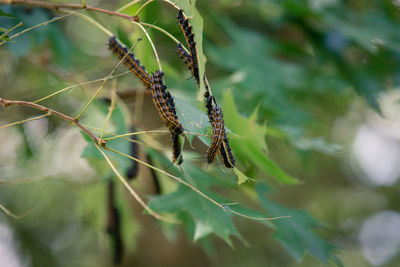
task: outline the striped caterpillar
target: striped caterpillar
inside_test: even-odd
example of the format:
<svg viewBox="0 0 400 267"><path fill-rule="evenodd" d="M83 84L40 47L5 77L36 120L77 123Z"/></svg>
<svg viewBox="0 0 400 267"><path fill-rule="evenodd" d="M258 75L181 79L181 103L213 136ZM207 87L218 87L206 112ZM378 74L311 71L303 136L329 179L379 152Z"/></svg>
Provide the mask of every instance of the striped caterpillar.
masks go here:
<svg viewBox="0 0 400 267"><path fill-rule="evenodd" d="M124 57L124 63L137 77L144 85L148 90L151 86L151 82L150 80L149 75L145 69L145 67L140 64L139 60L136 59L133 53L128 53L128 49L127 48L123 46L117 41L115 36L113 36L109 38L109 49L115 54L122 60Z"/></svg>
<svg viewBox="0 0 400 267"><path fill-rule="evenodd" d="M207 156L208 162L210 164L215 157L216 151L210 149L211 147L216 141L214 143L214 139L221 138L222 142L220 145L219 150L225 166L228 168L233 168L235 165L235 160L230 147L228 138L227 137L224 125L223 116L222 111L216 103L214 97L210 95L208 91L205 92L205 98L207 113L210 122L213 128L213 141L208 151L207 149ZM223 131L222 136L220 136L218 130L215 129L220 126L221 123ZM218 132L216 137L214 132ZM214 155L208 153L210 152L214 153ZM212 106L214 101L215 107ZM211 158L211 162L210 161Z"/></svg>
<svg viewBox="0 0 400 267"><path fill-rule="evenodd" d="M209 164L212 163L215 158L217 153L220 148L222 143L225 130L224 128L224 124L222 112L220 108L216 105L213 109L212 111L213 119L213 135L211 144L208 149L207 152L207 160Z"/></svg>
<svg viewBox="0 0 400 267"><path fill-rule="evenodd" d="M183 162L181 155L181 149L179 139L179 134L183 133L184 129L180 123L176 114L175 105L173 98L167 90L163 82L163 77L164 73L160 71L156 71L150 78L151 84L151 93L153 102L155 107L159 114L161 119L171 132L173 145L173 162L179 165Z"/></svg>
<svg viewBox="0 0 400 267"><path fill-rule="evenodd" d="M197 50L196 43L194 39L194 34L188 18L185 17L182 10L178 10L177 20L178 24L183 34L185 40L188 46L190 53L191 62L192 63L187 66L191 69L193 75L197 82L198 84L199 82L199 72L197 56ZM178 47L177 45L177 51L179 55ZM185 62L186 64L186 62L185 58L183 58ZM185 54L187 54L186 51ZM183 48L182 49L184 52Z"/></svg>
<svg viewBox="0 0 400 267"><path fill-rule="evenodd" d="M176 132L171 132L172 140L172 141L173 162L176 162L178 166L179 165L183 162L183 160L181 154L181 147L179 139L179 134L175 133Z"/></svg>
<svg viewBox="0 0 400 267"><path fill-rule="evenodd" d="M219 150L225 166L228 168L232 168L235 164L235 160L230 147L228 138L227 138L224 125L222 111L217 104L214 98L209 93L209 89L207 83L205 83L206 88L205 99L208 117L213 129L213 135L212 142L207 152L208 163L211 163L215 158L217 151ZM194 39L194 35L190 24L188 18L185 17L182 10L179 10L177 17L178 24L183 34L189 49L190 55L183 49L182 44L178 43L176 47L176 51L177 53L191 71L198 84L199 82L199 78L196 43ZM214 102L215 107L212 106Z"/></svg>
<svg viewBox="0 0 400 267"><path fill-rule="evenodd" d="M178 134L183 133L183 126L179 123L175 108L174 101L170 93L166 91L166 87L163 82L163 77L164 73L160 71L156 71L150 78L152 85L151 89L152 99L156 109L159 113L160 117L167 127L173 132Z"/></svg>
<svg viewBox="0 0 400 267"><path fill-rule="evenodd" d="M191 71L192 71L193 63L191 56L184 50L181 43L178 43L176 47L176 51L177 53L184 62L189 69Z"/></svg>

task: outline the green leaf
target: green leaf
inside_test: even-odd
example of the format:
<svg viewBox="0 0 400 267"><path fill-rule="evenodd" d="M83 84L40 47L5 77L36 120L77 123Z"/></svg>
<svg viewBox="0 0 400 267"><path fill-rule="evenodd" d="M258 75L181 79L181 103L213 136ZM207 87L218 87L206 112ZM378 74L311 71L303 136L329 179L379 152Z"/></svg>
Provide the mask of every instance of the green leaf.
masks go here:
<svg viewBox="0 0 400 267"><path fill-rule="evenodd" d="M249 178L238 169L235 167L233 168L234 172L238 178L238 184L241 184L248 181L249 180L251 179Z"/></svg>
<svg viewBox="0 0 400 267"><path fill-rule="evenodd" d="M259 201L266 211L272 216L281 216L290 215L291 218L272 221L276 227L276 230L273 237L280 242L285 249L297 260L301 260L305 253L308 252L318 259L324 262L331 260L336 263L340 263L340 260L332 253L337 249L334 245L327 242L313 231L314 228L321 227L321 224L314 219L304 211L293 209L274 203L267 198L274 191L265 184L257 184L256 189Z"/></svg>
<svg viewBox="0 0 400 267"><path fill-rule="evenodd" d="M183 124L185 130L193 133L197 133L206 134L207 132L207 128L210 127L208 118L205 113L197 108L197 104L193 102L189 102L183 99L177 97L175 98L177 114L181 123ZM199 135L198 138L208 145L209 143L209 138L204 137ZM192 143L194 135L187 135L188 140Z"/></svg>
<svg viewBox="0 0 400 267"><path fill-rule="evenodd" d="M195 242L196 241L211 234L215 234L220 237L232 247L232 241L230 237L234 236L241 239L240 235L232 221L232 214L224 210L187 187L179 184L177 190L169 194L155 197L148 204L154 211L162 213L171 213L175 214L183 221L185 226ZM222 203L232 202L222 198L215 193L208 189L209 186L224 183L215 179L207 173L195 167L185 160L182 166L185 171L185 180L197 188L205 194ZM151 150L148 152L164 166L169 160Z"/></svg>
<svg viewBox="0 0 400 267"><path fill-rule="evenodd" d="M232 93L229 91L224 94L223 99L224 120L226 125L234 134L230 136L230 141L234 152L237 157L244 161L249 161L265 172L271 175L280 182L288 184L293 184L298 183L298 180L287 174L281 169L264 154L267 149L267 145L265 139L267 133L267 129L266 125L259 125L257 122L257 107L249 118L242 117L238 112L233 97Z"/></svg>

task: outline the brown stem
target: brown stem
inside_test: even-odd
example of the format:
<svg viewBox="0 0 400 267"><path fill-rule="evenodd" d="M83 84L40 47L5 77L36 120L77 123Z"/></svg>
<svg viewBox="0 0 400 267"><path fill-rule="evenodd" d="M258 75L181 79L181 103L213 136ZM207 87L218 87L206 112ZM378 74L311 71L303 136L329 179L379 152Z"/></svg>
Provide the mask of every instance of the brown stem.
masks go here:
<svg viewBox="0 0 400 267"><path fill-rule="evenodd" d="M115 16L121 17L127 19L131 21L135 20L134 16L132 16L117 12L100 8L89 6L83 6L79 4L66 4L50 3L42 1L20 0L1 0L1 3L6 4L20 4L25 5L45 8L50 9L57 9L61 8L72 9L85 10L89 10Z"/></svg>
<svg viewBox="0 0 400 267"><path fill-rule="evenodd" d="M93 139L96 144L99 144L100 140L100 139L81 124L74 118L57 111L38 104L32 102L26 101L20 101L8 100L1 98L0 99L0 104L5 108L6 108L13 105L18 106L28 106L46 113L50 113L78 127ZM100 145L104 147L106 143L105 141L102 141Z"/></svg>

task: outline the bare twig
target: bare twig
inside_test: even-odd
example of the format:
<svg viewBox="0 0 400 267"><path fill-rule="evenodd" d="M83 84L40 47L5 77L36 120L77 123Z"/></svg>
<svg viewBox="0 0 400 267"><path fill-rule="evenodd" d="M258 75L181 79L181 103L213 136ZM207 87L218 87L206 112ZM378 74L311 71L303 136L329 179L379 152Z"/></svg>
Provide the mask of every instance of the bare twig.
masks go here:
<svg viewBox="0 0 400 267"><path fill-rule="evenodd" d="M116 16L133 21L133 16L128 15L121 13L96 7L83 5L81 4L67 4L51 3L43 1L19 0L2 0L1 2L4 4L18 4L30 6L39 7L50 9L54 9L57 10L63 8L67 9L88 10L106 14L113 16Z"/></svg>
<svg viewBox="0 0 400 267"><path fill-rule="evenodd" d="M49 114L54 115L78 127L93 139L96 144L99 143L100 139L91 132L85 127L82 125L74 118L57 111L38 104L32 102L26 101L20 101L8 100L1 98L0 99L0 103L5 109L9 106L28 106L46 113L51 113ZM105 141L102 141L100 145L105 146Z"/></svg>
<svg viewBox="0 0 400 267"><path fill-rule="evenodd" d="M24 213L25 214L20 215L16 215L6 208L1 204L0 205L0 210L1 210L7 215L15 219L20 219L24 217L30 213L33 209L33 208Z"/></svg>

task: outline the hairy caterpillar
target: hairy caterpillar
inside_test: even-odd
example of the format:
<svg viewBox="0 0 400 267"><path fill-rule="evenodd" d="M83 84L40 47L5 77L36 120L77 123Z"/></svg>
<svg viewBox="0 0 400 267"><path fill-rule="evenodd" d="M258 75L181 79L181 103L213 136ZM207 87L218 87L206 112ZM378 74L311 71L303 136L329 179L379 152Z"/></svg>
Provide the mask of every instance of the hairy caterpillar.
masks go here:
<svg viewBox="0 0 400 267"><path fill-rule="evenodd" d="M213 133L211 145L209 147L207 151L207 160L209 164L212 163L215 158L217 153L220 148L223 141L223 137L225 132L224 125L223 117L221 109L216 105L213 109L213 114L212 112L213 120Z"/></svg>
<svg viewBox="0 0 400 267"><path fill-rule="evenodd" d="M181 151L179 141L179 134L183 133L184 129L180 123L176 114L175 105L173 98L170 94L166 89L167 89L163 82L163 77L164 73L160 71L156 71L150 78L152 84L151 89L152 99L155 107L160 116L161 119L164 123L169 129L172 135L173 147L173 161L179 165L183 162L181 155Z"/></svg>
<svg viewBox="0 0 400 267"><path fill-rule="evenodd" d="M176 132L171 132L172 139L172 143L173 161L177 163L177 165L180 165L183 161L181 154L181 147L179 138L179 134L175 133Z"/></svg>
<svg viewBox="0 0 400 267"><path fill-rule="evenodd" d="M179 122L176 113L173 99L169 92L166 91L166 87L163 82L163 77L164 73L160 71L156 71L151 77L152 86L151 89L152 99L156 109L159 113L160 117L167 127L173 132L179 134L183 132L183 126Z"/></svg>
<svg viewBox="0 0 400 267"><path fill-rule="evenodd" d="M188 46L190 52L191 62L192 63L190 68L192 71L192 73L198 84L199 82L199 72L197 56L197 50L196 43L194 39L194 34L188 18L185 17L182 10L179 10L176 18L179 26L184 36L184 38Z"/></svg>
<svg viewBox="0 0 400 267"><path fill-rule="evenodd" d="M181 43L178 43L176 47L176 51L180 58L184 61L185 65L189 68L190 71L192 71L193 63L191 56L184 50Z"/></svg>
<svg viewBox="0 0 400 267"><path fill-rule="evenodd" d="M109 38L109 49L121 59L125 58L123 63L137 76L137 77L144 85L148 90L151 86L149 75L145 69L145 67L140 64L139 60L136 59L133 53L128 53L128 49L127 48L123 46L117 41L115 36L113 36Z"/></svg>
<svg viewBox="0 0 400 267"><path fill-rule="evenodd" d="M235 160L231 150L231 148L229 144L229 141L226 135L225 127L223 125L223 136L222 143L219 150L225 166L228 168L231 168L235 166ZM207 90L204 96L205 96L205 101L207 112L208 117L211 124L213 128L213 139L214 137L214 129L216 126L214 123L216 119L214 110L213 105L213 101L215 104L215 101L214 97L210 95L208 91ZM222 112L219 108L217 104L214 105L220 110L221 114L221 118L223 117ZM224 124L223 119L222 122Z"/></svg>
<svg viewBox="0 0 400 267"><path fill-rule="evenodd" d="M223 160L224 164L227 168L233 168L235 165L235 159L232 152L231 148L229 144L229 141L226 135L226 133L224 130L223 143L220 148L220 153Z"/></svg>

